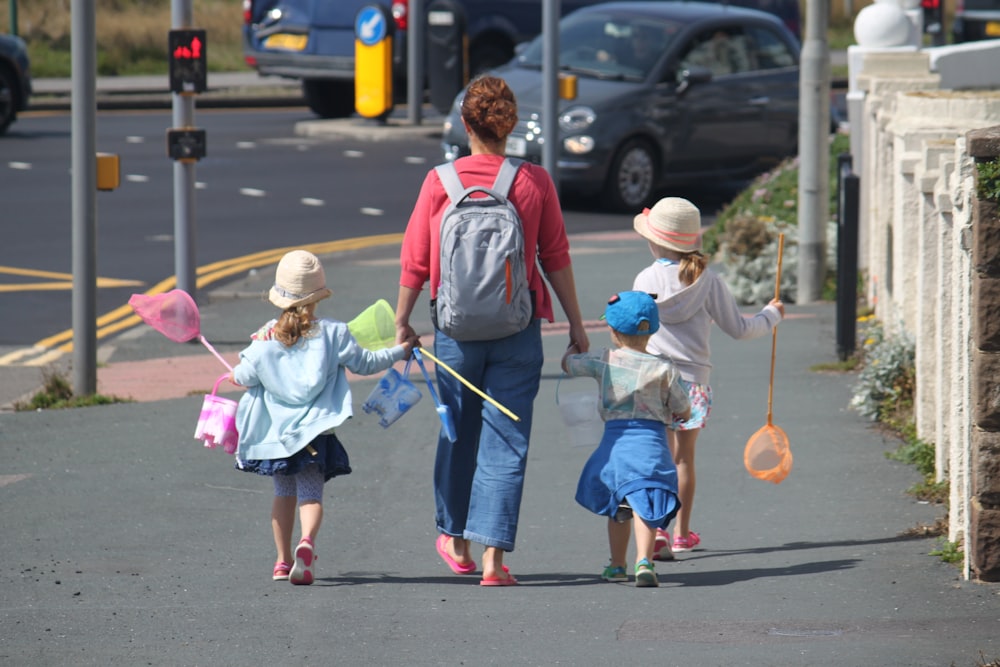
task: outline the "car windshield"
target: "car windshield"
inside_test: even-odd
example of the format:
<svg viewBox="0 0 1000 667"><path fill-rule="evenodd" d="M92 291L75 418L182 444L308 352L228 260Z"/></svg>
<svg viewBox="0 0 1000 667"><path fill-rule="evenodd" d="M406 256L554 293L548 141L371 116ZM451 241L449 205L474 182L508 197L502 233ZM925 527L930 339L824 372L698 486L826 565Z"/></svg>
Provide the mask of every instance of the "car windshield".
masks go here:
<svg viewBox="0 0 1000 667"><path fill-rule="evenodd" d="M670 20L655 17L613 15L601 12L585 12L569 16L560 23L559 64L561 70L597 78L637 80L645 79L682 26ZM517 58L518 64L531 68L542 68L543 37L539 36Z"/></svg>

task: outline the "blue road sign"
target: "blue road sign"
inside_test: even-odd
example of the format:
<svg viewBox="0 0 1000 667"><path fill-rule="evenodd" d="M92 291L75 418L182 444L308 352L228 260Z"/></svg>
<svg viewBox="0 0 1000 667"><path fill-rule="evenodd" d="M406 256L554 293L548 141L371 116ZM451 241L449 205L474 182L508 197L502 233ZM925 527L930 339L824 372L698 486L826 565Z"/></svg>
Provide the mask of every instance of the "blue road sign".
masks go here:
<svg viewBox="0 0 1000 667"><path fill-rule="evenodd" d="M359 11L356 20L355 31L358 38L365 46L373 46L385 39L388 30L386 18L383 11L379 7L373 6L366 6Z"/></svg>

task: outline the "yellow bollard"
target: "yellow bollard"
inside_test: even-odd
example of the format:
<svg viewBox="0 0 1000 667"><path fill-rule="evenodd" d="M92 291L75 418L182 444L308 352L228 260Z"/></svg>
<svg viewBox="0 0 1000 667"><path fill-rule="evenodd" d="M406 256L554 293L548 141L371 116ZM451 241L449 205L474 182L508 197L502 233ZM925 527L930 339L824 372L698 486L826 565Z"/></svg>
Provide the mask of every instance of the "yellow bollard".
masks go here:
<svg viewBox="0 0 1000 667"><path fill-rule="evenodd" d="M100 191L112 191L118 188L120 184L120 160L118 154L101 153L97 153L96 158L96 175L97 189Z"/></svg>

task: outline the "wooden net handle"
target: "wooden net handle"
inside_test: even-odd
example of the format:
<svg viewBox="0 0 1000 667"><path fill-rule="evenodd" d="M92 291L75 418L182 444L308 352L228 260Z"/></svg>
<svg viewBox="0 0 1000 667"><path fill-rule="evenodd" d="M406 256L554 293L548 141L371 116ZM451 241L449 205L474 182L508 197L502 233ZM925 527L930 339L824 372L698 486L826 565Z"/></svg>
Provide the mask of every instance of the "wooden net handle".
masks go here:
<svg viewBox="0 0 1000 667"><path fill-rule="evenodd" d="M772 341L770 371L767 414L767 425L772 426L772 413L773 393L774 375L776 351L777 323L772 331ZM784 234L780 232L778 242L778 249L775 292L775 300L780 299L780 291L784 238Z"/></svg>

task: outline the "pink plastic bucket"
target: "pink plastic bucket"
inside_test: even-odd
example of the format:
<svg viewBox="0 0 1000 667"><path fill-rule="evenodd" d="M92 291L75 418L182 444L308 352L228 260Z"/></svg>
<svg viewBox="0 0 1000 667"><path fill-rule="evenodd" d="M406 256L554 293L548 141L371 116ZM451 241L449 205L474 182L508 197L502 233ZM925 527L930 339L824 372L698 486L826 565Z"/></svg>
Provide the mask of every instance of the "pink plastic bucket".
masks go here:
<svg viewBox="0 0 1000 667"><path fill-rule="evenodd" d="M221 445L226 454L232 454L236 452L238 445L238 435L235 420L238 403L233 400L217 396L216 393L221 382L229 376L225 373L216 381L211 394L205 396L195 431L194 438L198 440L203 440L205 448L215 448Z"/></svg>

